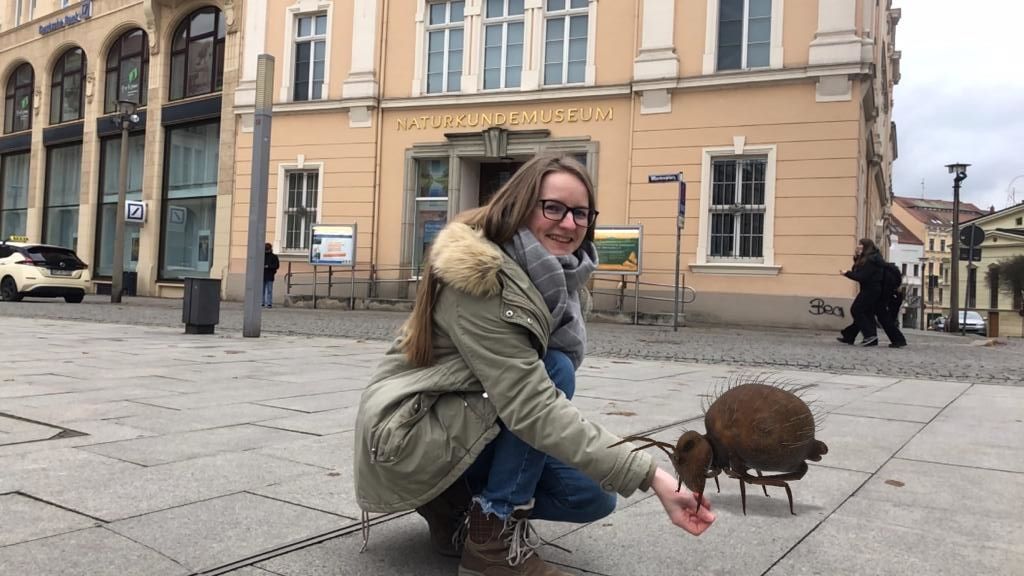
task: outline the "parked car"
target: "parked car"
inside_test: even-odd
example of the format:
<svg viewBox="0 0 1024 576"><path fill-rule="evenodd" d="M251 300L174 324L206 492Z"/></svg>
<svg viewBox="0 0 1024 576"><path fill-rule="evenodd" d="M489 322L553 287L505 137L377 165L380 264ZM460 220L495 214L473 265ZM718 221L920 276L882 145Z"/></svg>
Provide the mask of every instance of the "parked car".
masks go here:
<svg viewBox="0 0 1024 576"><path fill-rule="evenodd" d="M89 285L88 266L70 249L51 245L5 241L0 244L0 301L18 301L25 297L63 297L68 303L80 303Z"/></svg>
<svg viewBox="0 0 1024 576"><path fill-rule="evenodd" d="M964 332L981 335L987 335L987 325L986 321L982 315L975 311L960 311L960 322L957 327L963 326ZM938 317L932 323L932 329L936 331L945 331L948 317Z"/></svg>

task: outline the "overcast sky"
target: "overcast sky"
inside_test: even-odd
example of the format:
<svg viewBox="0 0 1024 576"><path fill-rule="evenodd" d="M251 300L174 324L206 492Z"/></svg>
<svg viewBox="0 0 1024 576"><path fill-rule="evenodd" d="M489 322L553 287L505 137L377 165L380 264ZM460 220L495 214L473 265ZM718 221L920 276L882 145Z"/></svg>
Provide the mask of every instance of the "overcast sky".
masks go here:
<svg viewBox="0 0 1024 576"><path fill-rule="evenodd" d="M899 159L894 163L893 190L899 196L921 197L923 180L925 197L952 199L952 179L944 165L955 162L971 164L961 190L961 200L986 209L993 204L997 210L1006 207L1008 187L1017 175L1024 175L1024 2L1011 0L894 0L893 5L902 9L902 17L896 29L895 49L902 51L900 83L895 87L893 115L897 126ZM1017 203L1024 201L1024 176L1014 182Z"/></svg>

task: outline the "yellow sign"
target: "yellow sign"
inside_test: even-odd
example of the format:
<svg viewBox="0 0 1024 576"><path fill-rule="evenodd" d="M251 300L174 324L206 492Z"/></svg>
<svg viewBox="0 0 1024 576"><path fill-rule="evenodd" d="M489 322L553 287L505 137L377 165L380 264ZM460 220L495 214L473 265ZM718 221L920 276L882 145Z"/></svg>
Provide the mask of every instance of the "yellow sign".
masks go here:
<svg viewBox="0 0 1024 576"><path fill-rule="evenodd" d="M29 237L22 235L13 235L13 234L9 236L8 240L13 242L17 242L26 243L29 241Z"/></svg>
<svg viewBox="0 0 1024 576"><path fill-rule="evenodd" d="M616 227L599 227L595 229L594 242L595 248L598 254L598 272L613 272L621 274L641 274L642 231L640 226L618 226Z"/></svg>
<svg viewBox="0 0 1024 576"><path fill-rule="evenodd" d="M435 114L397 118L397 130L464 128L502 126L511 126L614 121L614 109L610 107L590 106L582 107L558 108L542 110L524 110L505 112L470 112L455 114Z"/></svg>

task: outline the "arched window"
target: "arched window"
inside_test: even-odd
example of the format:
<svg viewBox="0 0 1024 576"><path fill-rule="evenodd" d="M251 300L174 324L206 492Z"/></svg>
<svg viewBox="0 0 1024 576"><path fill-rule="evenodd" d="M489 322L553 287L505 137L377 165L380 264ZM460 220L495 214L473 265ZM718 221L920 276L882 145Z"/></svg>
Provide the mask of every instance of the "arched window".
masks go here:
<svg viewBox="0 0 1024 576"><path fill-rule="evenodd" d="M86 72L86 57L81 48L72 48L65 52L63 56L59 59L53 69L50 114L50 124L56 124L81 119L83 115L83 83Z"/></svg>
<svg viewBox="0 0 1024 576"><path fill-rule="evenodd" d="M4 133L9 133L31 129L31 121L32 95L34 80L33 68L27 62L16 68L9 78L6 86L4 110Z"/></svg>
<svg viewBox="0 0 1024 576"><path fill-rule="evenodd" d="M175 31L172 42L171 55L170 101L221 91L223 82L223 75L225 24L222 12L213 6L196 10L183 21Z"/></svg>
<svg viewBox="0 0 1024 576"><path fill-rule="evenodd" d="M134 101L140 106L145 106L147 102L148 90L149 53L146 33L141 29L135 29L127 32L119 38L111 47L107 57L106 64L104 103L104 113L116 112L118 100Z"/></svg>

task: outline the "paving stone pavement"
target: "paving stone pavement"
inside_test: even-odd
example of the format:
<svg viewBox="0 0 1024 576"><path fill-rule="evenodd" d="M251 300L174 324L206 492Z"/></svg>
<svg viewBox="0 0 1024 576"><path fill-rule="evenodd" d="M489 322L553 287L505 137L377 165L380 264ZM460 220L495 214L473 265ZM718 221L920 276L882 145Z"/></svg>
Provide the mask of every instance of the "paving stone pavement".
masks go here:
<svg viewBox="0 0 1024 576"><path fill-rule="evenodd" d="M375 517L367 551L360 553L361 540L351 478L352 433L359 393L387 345L385 341L268 332L262 338L244 338L226 326L210 336L184 335L182 328L0 316L4 352L0 364L0 576L247 576L452 575L457 562L433 554L423 520L411 513ZM792 486L796 516L792 516L782 490L748 490L747 511L742 513L736 483L723 477L721 493L708 492L719 520L702 538L690 538L668 523L656 498L641 492L622 500L613 515L586 526L538 521L540 533L571 552L544 549L543 555L572 573L598 576L851 574L1024 575L1024 523L1016 505L1024 496L1024 386L789 369L766 366L787 382L814 384L810 398L823 416L817 436L829 445L828 455ZM751 366L590 356L578 372L575 403L586 416L620 435L651 431L656 439L674 441L683 425L701 430L701 397L730 379L762 371Z"/></svg>
<svg viewBox="0 0 1024 576"><path fill-rule="evenodd" d="M595 356L724 364L779 369L803 369L837 373L868 374L1019 385L1024 383L1024 339L998 339L995 346L979 346L985 339L971 335L963 336L907 330L910 347L890 350L880 330L881 346L868 349L843 345L834 340L838 332L753 327L685 326L674 332L671 327L639 326L592 322L588 323L589 353ZM181 327L181 300L126 297L121 304L111 305L107 296L88 296L84 304L70 305L52 299L0 304L0 316L66 319L127 324ZM402 312L295 308L276 307L262 312L262 328L267 333L337 336L359 339L390 340L406 317ZM240 332L244 306L237 302L221 302L219 331ZM849 321L836 318L836 331Z"/></svg>

